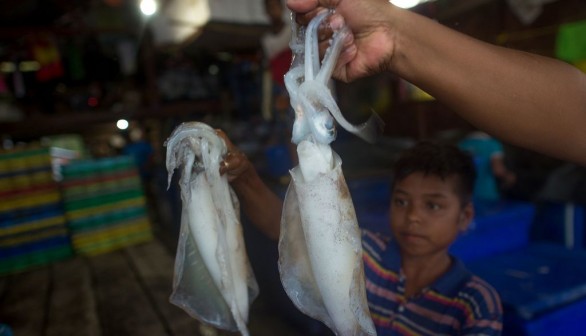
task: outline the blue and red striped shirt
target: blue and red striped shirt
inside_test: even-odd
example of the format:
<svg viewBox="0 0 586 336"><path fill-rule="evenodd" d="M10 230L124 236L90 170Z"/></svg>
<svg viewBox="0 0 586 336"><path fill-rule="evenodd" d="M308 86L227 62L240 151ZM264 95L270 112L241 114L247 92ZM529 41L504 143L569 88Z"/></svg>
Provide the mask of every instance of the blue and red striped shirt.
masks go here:
<svg viewBox="0 0 586 336"><path fill-rule="evenodd" d="M499 296L495 289L483 280L469 272L460 260L454 257L450 269L436 281L417 296L406 298L404 294L405 279L401 271L400 257L397 245L389 239L364 229L362 236L367 296L371 315L376 327L378 336L397 335L500 335L502 328L502 309Z"/></svg>

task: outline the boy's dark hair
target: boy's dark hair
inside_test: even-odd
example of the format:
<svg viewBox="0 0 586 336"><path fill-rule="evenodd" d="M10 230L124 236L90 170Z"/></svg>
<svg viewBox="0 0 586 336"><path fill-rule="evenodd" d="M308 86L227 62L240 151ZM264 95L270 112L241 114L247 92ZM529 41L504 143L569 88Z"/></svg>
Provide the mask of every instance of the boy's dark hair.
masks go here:
<svg viewBox="0 0 586 336"><path fill-rule="evenodd" d="M427 141L423 141L404 151L394 165L393 176L393 181L400 181L413 173L419 172L425 175L432 175L437 176L444 180L451 176L456 176L459 182L456 191L460 197L462 204L466 204L471 200L473 192L476 175L475 165L472 156L453 145Z"/></svg>

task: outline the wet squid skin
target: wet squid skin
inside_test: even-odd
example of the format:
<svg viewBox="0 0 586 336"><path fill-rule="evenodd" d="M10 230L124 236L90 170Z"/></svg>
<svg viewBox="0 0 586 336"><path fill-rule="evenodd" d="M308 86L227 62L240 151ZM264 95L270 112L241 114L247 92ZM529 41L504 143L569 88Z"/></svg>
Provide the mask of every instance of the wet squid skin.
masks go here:
<svg viewBox="0 0 586 336"><path fill-rule="evenodd" d="M334 119L344 128L368 141L374 141L382 123L375 114L363 125L353 126L344 119L327 86L347 32L345 28L334 34L330 47L320 65L316 30L329 13L323 13L315 17L306 28L294 28L293 39L290 46L294 54L294 60L285 80L296 116L293 128L292 141L297 144L299 165L290 171L292 178L284 202L279 243L279 268L283 285L289 297L302 312L323 322L338 335L376 335L367 305L362 257L361 239L354 208L341 168L342 161L329 145L336 137Z"/></svg>
<svg viewBox="0 0 586 336"><path fill-rule="evenodd" d="M369 313L366 297L362 259L361 237L358 227L355 212L341 168L341 159L326 145L317 144L309 141L304 141L298 146L299 158L299 166L291 170L292 181L285 197L279 244L279 268L283 285L290 298L301 311L310 316L323 322L338 335L376 335ZM321 158L323 147L330 150L330 159L325 161Z"/></svg>
<svg viewBox="0 0 586 336"><path fill-rule="evenodd" d="M170 301L183 309L191 316L203 322L224 330L239 331L243 335L249 335L246 325L248 319L249 305L258 293L258 287L247 258L239 216L239 201L228 184L226 177L219 174L219 166L227 150L225 143L210 126L202 123L193 122L183 124L176 128L165 144L167 148L167 165L169 184L176 168L183 167L179 182L182 202L181 228L175 263L175 271Z"/></svg>

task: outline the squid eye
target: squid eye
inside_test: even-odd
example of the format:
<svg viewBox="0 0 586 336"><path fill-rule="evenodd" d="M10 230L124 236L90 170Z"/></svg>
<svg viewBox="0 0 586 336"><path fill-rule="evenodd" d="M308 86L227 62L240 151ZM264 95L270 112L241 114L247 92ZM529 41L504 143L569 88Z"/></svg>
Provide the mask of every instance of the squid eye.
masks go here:
<svg viewBox="0 0 586 336"><path fill-rule="evenodd" d="M327 118L327 120L326 120L324 125L327 129L334 130L335 133L334 123L333 119L330 117L331 118Z"/></svg>
<svg viewBox="0 0 586 336"><path fill-rule="evenodd" d="M334 129L334 123L332 118L328 115L328 116L323 115L318 118L317 119L317 126L324 131L329 132L331 132L332 129Z"/></svg>
<svg viewBox="0 0 586 336"><path fill-rule="evenodd" d="M317 142L324 144L328 144L335 140L336 131L335 128L335 123L332 116L327 112L320 108L312 110L311 118L309 124L312 130L312 134Z"/></svg>

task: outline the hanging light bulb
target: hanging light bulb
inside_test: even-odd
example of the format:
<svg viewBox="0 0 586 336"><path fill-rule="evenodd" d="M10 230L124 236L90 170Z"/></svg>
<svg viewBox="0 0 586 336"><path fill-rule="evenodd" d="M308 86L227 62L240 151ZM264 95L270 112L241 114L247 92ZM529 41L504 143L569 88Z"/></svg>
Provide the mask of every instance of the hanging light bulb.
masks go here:
<svg viewBox="0 0 586 336"><path fill-rule="evenodd" d="M143 14L147 16L150 16L157 12L157 2L154 0L141 0L140 5L140 9Z"/></svg>
<svg viewBox="0 0 586 336"><path fill-rule="evenodd" d="M119 121L118 119L116 126L117 124L118 129L122 130L126 130L127 129L129 125L128 121L124 119L120 119Z"/></svg>

